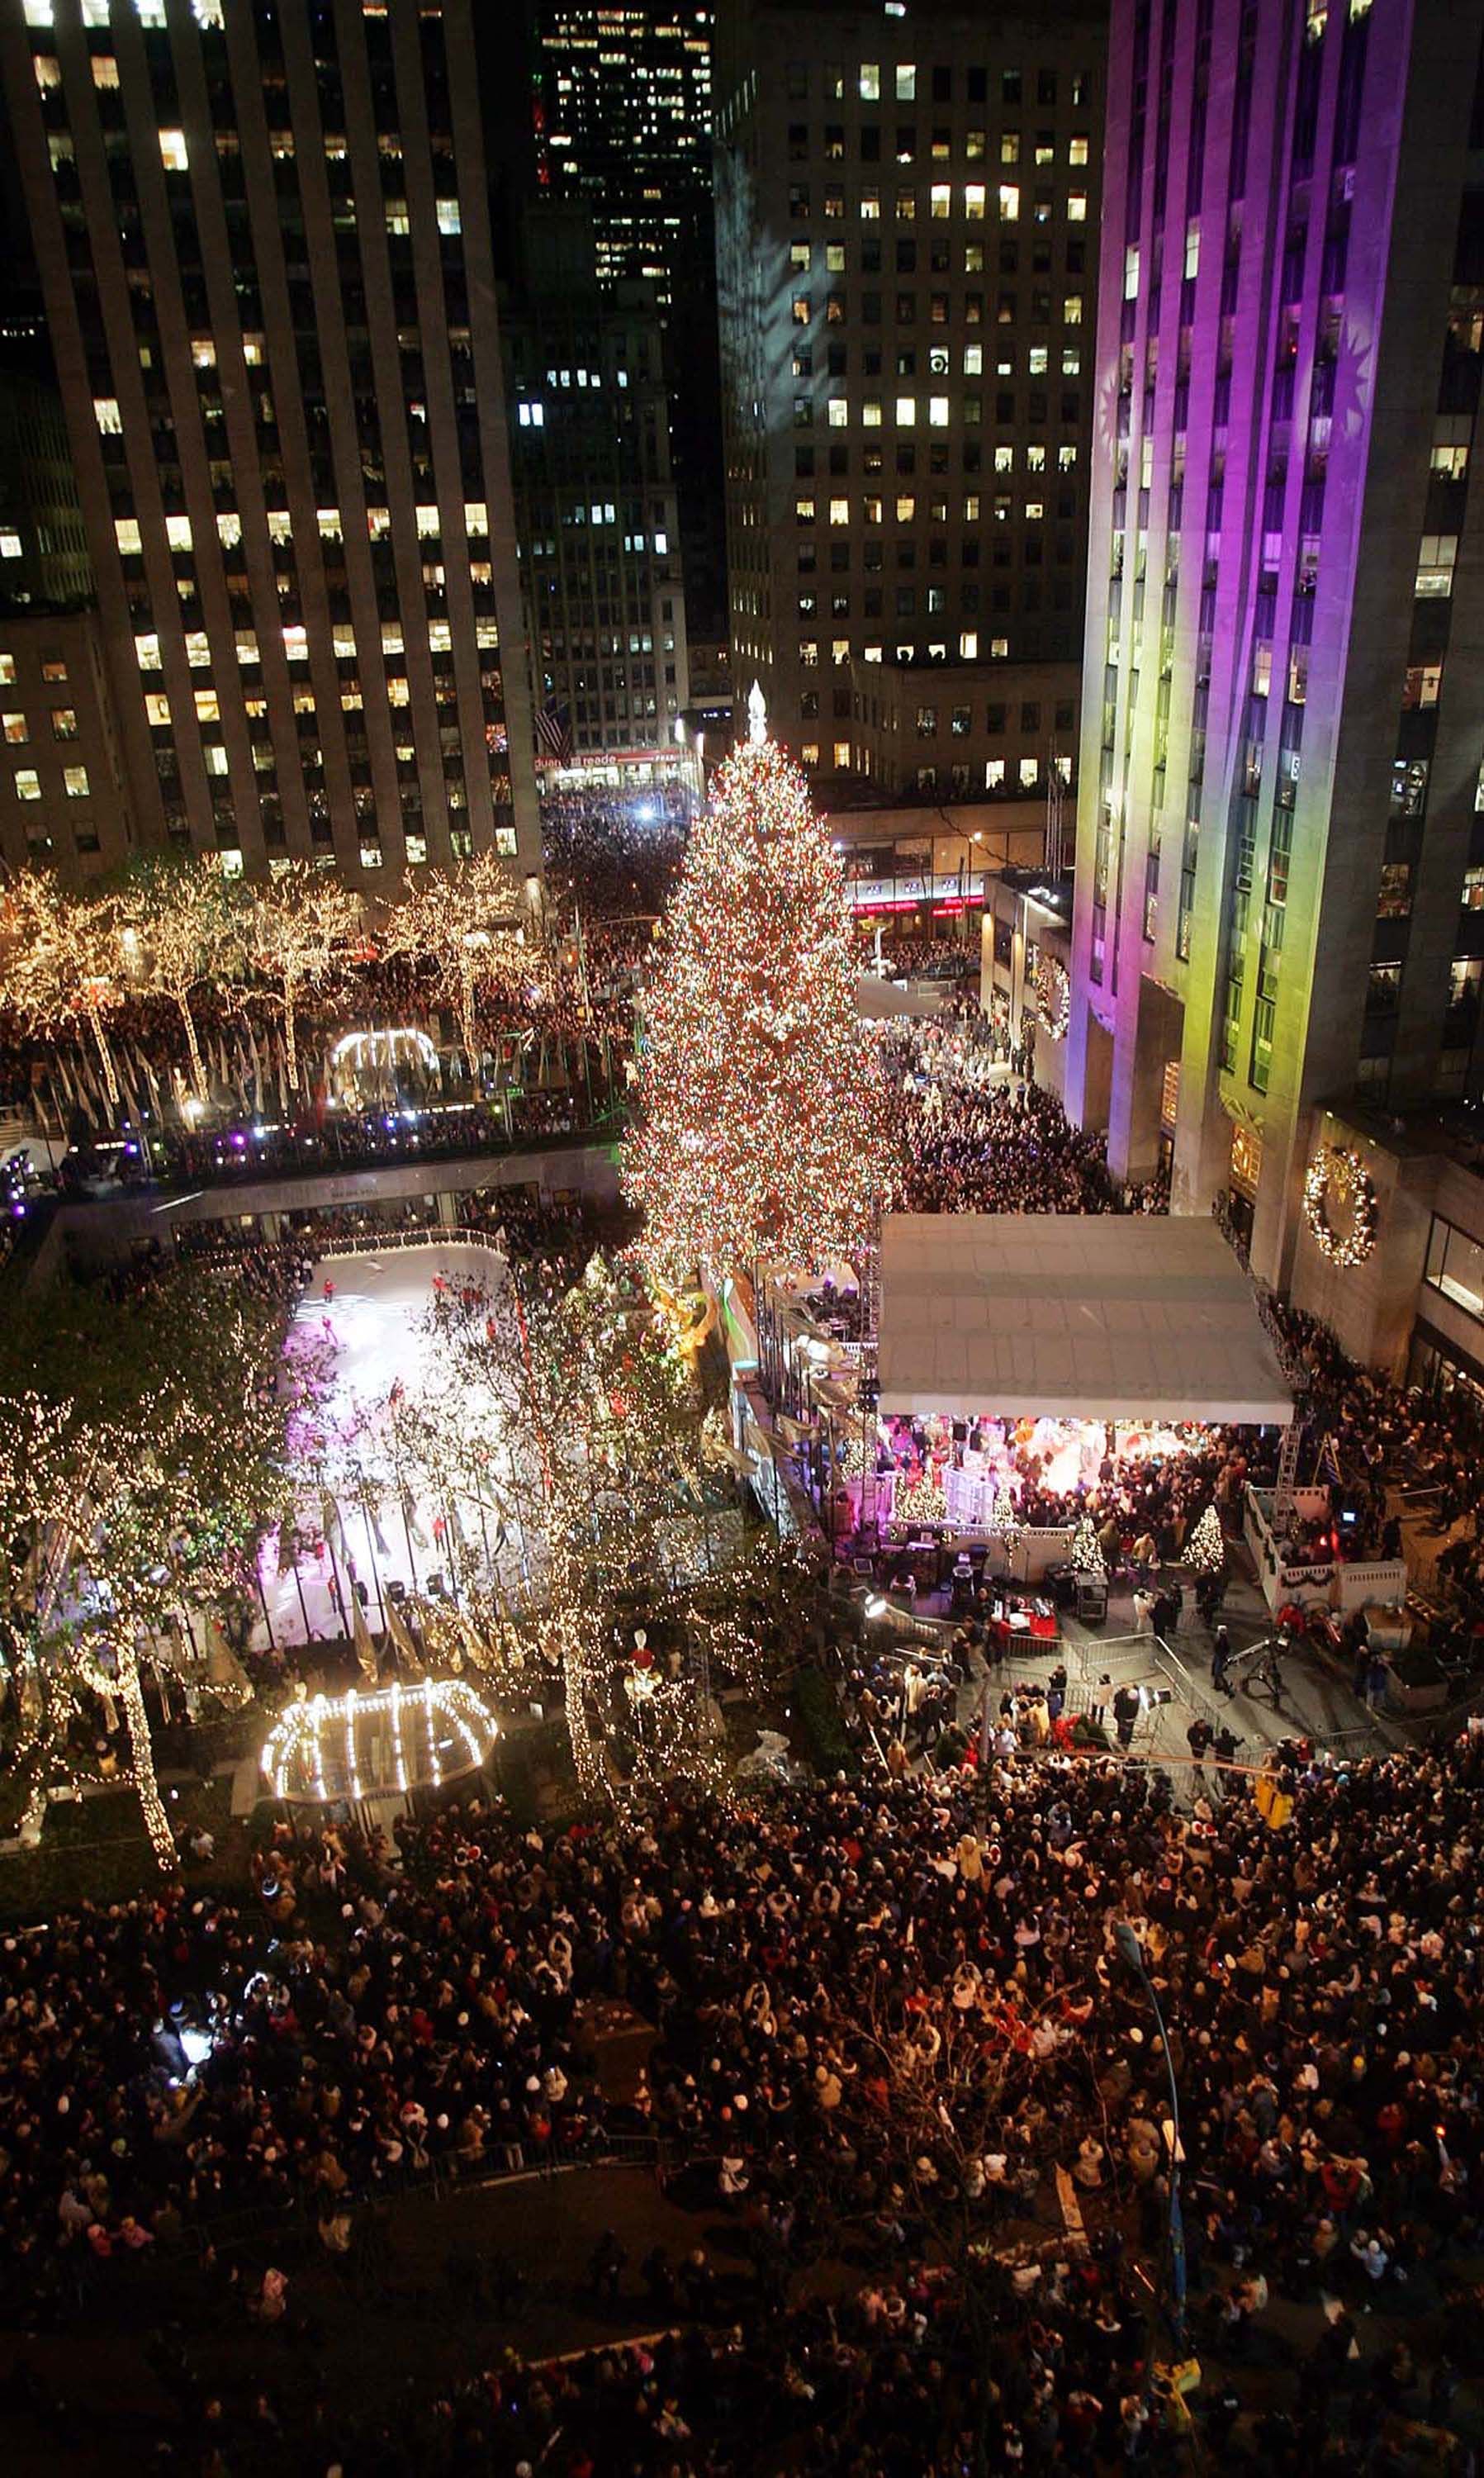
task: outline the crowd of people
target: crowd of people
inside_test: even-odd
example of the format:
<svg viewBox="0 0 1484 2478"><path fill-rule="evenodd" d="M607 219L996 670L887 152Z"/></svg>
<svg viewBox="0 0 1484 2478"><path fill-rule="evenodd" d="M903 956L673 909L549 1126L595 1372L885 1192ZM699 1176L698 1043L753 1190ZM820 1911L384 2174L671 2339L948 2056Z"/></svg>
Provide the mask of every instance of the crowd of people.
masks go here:
<svg viewBox="0 0 1484 2478"><path fill-rule="evenodd" d="M1000 1068L989 1020L972 1009L944 1022L931 1019L890 1036L883 1047L888 1078L893 1097L899 1165L893 1200L899 1209L921 1212L1091 1212L1158 1209L1154 1189L1126 1194L1109 1178L1102 1138L1072 1127L1055 1095Z"/></svg>
<svg viewBox="0 0 1484 2478"><path fill-rule="evenodd" d="M1484 2227L1484 1935L1475 1909L1484 1738L1472 1732L1442 1749L1309 1769L1287 1784L1292 1823L1275 1833L1242 1794L1179 1814L1115 1758L1020 1760L1002 1733L987 1774L831 1783L751 1805L668 1804L589 1827L521 1830L498 1805L465 1804L398 1830L399 1853L352 1832L279 1825L259 1861L255 1903L170 1891L5 1938L0 2026L0 2252L6 2308L32 2317L97 2301L126 2261L224 2229L244 2206L302 2214L335 2255L366 2199L428 2168L466 2173L601 2151L617 2122L662 2137L677 2193L741 2222L758 2284L722 2304L703 2280L684 2298L664 2262L645 2267L667 2322L706 2324L638 2382L626 2408L640 2469L753 2469L772 2420L799 2430L806 2467L959 2472L986 2434L990 2466L1093 2468L1150 2448L1149 2324L1134 2265L1156 2255L1168 2201L1166 2063L1142 1987L1119 1964L1115 1928L1134 1926L1165 2010L1180 2100L1186 2238L1196 2322L1220 2368L1242 2366L1276 2296L1330 2305L1288 2410L1316 2452L1346 2399L1390 2409L1385 2368L1351 2346L1363 2308L1406 2312ZM622 1995L659 2034L631 2107L605 2104L577 2031L586 2000ZM541 2400L525 2374L493 2469L553 2450L558 2470L591 2466L558 2411L573 2374ZM786 2306L793 2273L846 2243L855 2300L835 2318ZM1094 2244L1019 2244L1058 2169L1079 2189ZM771 2383L707 2395L718 2354L728 2369L767 2357ZM826 2460L840 2385L861 2417L845 2464ZM332 2456L354 2467L355 2407Z"/></svg>

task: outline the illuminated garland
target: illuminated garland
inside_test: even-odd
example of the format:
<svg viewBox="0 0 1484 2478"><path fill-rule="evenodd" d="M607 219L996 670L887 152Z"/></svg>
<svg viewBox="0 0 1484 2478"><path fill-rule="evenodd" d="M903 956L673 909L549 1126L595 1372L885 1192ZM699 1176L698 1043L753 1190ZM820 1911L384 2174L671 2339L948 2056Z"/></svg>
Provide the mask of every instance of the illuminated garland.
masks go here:
<svg viewBox="0 0 1484 2478"><path fill-rule="evenodd" d="M718 1276L777 1255L807 1265L858 1241L883 1179L885 1099L875 1049L856 1011L858 954L839 861L812 806L803 777L780 748L764 740L739 747L720 769L711 808L692 832L679 887L658 935L654 972L642 997L638 1125L623 1156L624 1190L646 1217L641 1248L653 1274L671 1287L685 1282L698 1264Z"/></svg>
<svg viewBox="0 0 1484 2478"><path fill-rule="evenodd" d="M1305 1175L1303 1196L1305 1223L1321 1253L1342 1269L1352 1269L1368 1259L1375 1245L1377 1207L1374 1186L1358 1152L1346 1148L1321 1146L1310 1160ZM1348 1226L1337 1231L1329 1216L1331 1201L1348 1216Z"/></svg>
<svg viewBox="0 0 1484 2478"><path fill-rule="evenodd" d="M1069 975L1059 958L1043 950L1038 965L1036 978L1037 1000L1036 1021L1054 1042L1065 1038L1069 1028L1071 1010L1071 991Z"/></svg>

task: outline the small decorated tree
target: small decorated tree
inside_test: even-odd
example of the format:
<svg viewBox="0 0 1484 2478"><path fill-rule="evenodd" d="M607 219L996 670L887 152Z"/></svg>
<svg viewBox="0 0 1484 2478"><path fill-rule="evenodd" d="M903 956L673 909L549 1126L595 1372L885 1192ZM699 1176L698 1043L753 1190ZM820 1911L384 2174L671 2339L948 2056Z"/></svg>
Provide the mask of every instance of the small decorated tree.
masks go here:
<svg viewBox="0 0 1484 2478"><path fill-rule="evenodd" d="M1084 1510L1075 1529L1069 1551L1069 1561L1075 1571L1094 1576L1106 1575L1106 1565L1096 1530L1089 1512Z"/></svg>
<svg viewBox="0 0 1484 2478"><path fill-rule="evenodd" d="M173 1002L179 1014L186 1037L192 1097L207 1099L207 1079L190 1001L201 988L220 983L235 970L240 956L240 906L215 856L198 854L186 861L153 855L136 865L119 901L121 938L137 956L144 987Z"/></svg>
<svg viewBox="0 0 1484 2478"><path fill-rule="evenodd" d="M515 979L524 957L520 897L512 876L492 850L485 850L450 873L436 869L415 881L410 876L388 929L388 951L412 956L429 976L431 997L455 1015L471 1082L478 1091L481 1046L478 1028L478 994L487 984Z"/></svg>
<svg viewBox="0 0 1484 2478"><path fill-rule="evenodd" d="M644 1257L658 1280L682 1285L699 1265L717 1277L773 1255L807 1263L860 1242L884 1174L884 1099L877 1051L856 1010L857 948L839 863L796 767L764 734L761 700L754 697L752 738L720 768L711 807L693 828L678 890L660 930L655 967L642 997L637 1127L624 1152L624 1190L645 1212Z"/></svg>
<svg viewBox="0 0 1484 2478"><path fill-rule="evenodd" d="M1184 1550L1184 1562L1196 1574L1217 1574L1222 1570L1225 1560L1225 1546L1219 1509L1214 1502L1207 1505L1189 1534Z"/></svg>
<svg viewBox="0 0 1484 2478"><path fill-rule="evenodd" d="M346 962L362 918L358 898L335 874L304 860L291 860L285 869L251 891L242 917L242 938L251 965L263 980L283 1024L288 1085L292 1094L298 1083L297 1009L307 991L326 983Z"/></svg>
<svg viewBox="0 0 1484 2478"><path fill-rule="evenodd" d="M106 1030L106 1018L117 1001L119 949L116 906L110 898L87 899L69 896L53 876L30 870L19 872L0 889L0 994L23 1020L39 1029L53 1030L69 1018L83 1018L92 1032L107 1097L116 1108L120 1098L116 1072Z"/></svg>

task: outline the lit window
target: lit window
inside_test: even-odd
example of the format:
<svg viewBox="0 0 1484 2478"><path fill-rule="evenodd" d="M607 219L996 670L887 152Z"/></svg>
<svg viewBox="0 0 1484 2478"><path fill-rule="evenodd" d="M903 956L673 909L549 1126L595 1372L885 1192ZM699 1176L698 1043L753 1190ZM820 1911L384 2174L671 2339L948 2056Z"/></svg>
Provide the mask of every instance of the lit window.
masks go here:
<svg viewBox="0 0 1484 2478"><path fill-rule="evenodd" d="M217 694L213 688L194 691L194 708L198 721L213 722L219 721L219 703Z"/></svg>
<svg viewBox="0 0 1484 2478"><path fill-rule="evenodd" d="M1446 597L1450 595L1457 554L1457 535L1423 535L1420 545L1415 593L1418 597Z"/></svg>
<svg viewBox="0 0 1484 2478"><path fill-rule="evenodd" d="M464 518L466 534L471 537L485 537L489 535L490 527L487 502L466 502L464 507Z"/></svg>
<svg viewBox="0 0 1484 2478"><path fill-rule="evenodd" d="M1068 160L1070 166L1075 167L1085 167L1089 161L1089 138L1084 135L1074 135L1069 139Z"/></svg>
<svg viewBox="0 0 1484 2478"><path fill-rule="evenodd" d="M1072 190L1067 200L1067 219L1069 224L1085 224L1087 220L1087 199L1082 190ZM1134 255L1137 260L1139 254L1136 249Z"/></svg>
<svg viewBox="0 0 1484 2478"><path fill-rule="evenodd" d="M863 220L880 221L880 199L879 190L874 188L863 188L860 196L860 214Z"/></svg>
<svg viewBox="0 0 1484 2478"><path fill-rule="evenodd" d="M185 136L183 130L162 128L159 137L163 164L167 171L182 171L187 170L189 162Z"/></svg>
<svg viewBox="0 0 1484 2478"><path fill-rule="evenodd" d="M895 99L899 102L913 101L916 97L916 64L900 63L895 66Z"/></svg>
<svg viewBox="0 0 1484 2478"><path fill-rule="evenodd" d="M978 658L978 637L976 631L967 631L960 634L959 650L960 659L972 662Z"/></svg>
<svg viewBox="0 0 1484 2478"><path fill-rule="evenodd" d="M70 708L51 709L50 721L53 739L60 741L72 741L78 737L78 723L76 711Z"/></svg>
<svg viewBox="0 0 1484 2478"><path fill-rule="evenodd" d="M911 523L915 518L916 503L914 495L902 494L897 497L895 504L895 516L898 523Z"/></svg>
<svg viewBox="0 0 1484 2478"><path fill-rule="evenodd" d="M162 664L159 638L154 632L135 636L137 659L141 670L161 670Z"/></svg>
<svg viewBox="0 0 1484 2478"><path fill-rule="evenodd" d="M928 420L930 426L942 428L948 426L949 417L949 399L944 395L933 395L928 398Z"/></svg>
<svg viewBox="0 0 1484 2478"><path fill-rule="evenodd" d="M34 28L50 28L54 22L53 0L24 0L23 15L26 26Z"/></svg>
<svg viewBox="0 0 1484 2478"><path fill-rule="evenodd" d="M849 741L837 741L834 745L834 764L836 770L842 771L848 771L852 759Z"/></svg>
<svg viewBox="0 0 1484 2478"><path fill-rule="evenodd" d="M340 513L338 507L316 508L316 523L320 538L338 543L342 540L342 528Z"/></svg>
<svg viewBox="0 0 1484 2478"><path fill-rule="evenodd" d="M843 526L849 522L849 503L846 497L831 497L829 508L829 520L832 525Z"/></svg>
<svg viewBox="0 0 1484 2478"><path fill-rule="evenodd" d="M859 72L859 95L862 100L874 102L880 100L880 69L878 63L862 63ZM50 21L49 12L46 23Z"/></svg>
<svg viewBox="0 0 1484 2478"><path fill-rule="evenodd" d="M0 729L6 742L13 745L25 744L29 739L29 725L24 712L6 712L0 718Z"/></svg>
<svg viewBox="0 0 1484 2478"><path fill-rule="evenodd" d="M1046 346L1042 345L1032 345L1028 352L1028 368L1031 376L1043 376L1046 374L1048 358Z"/></svg>
<svg viewBox="0 0 1484 2478"><path fill-rule="evenodd" d="M93 408L96 424L100 433L107 435L122 435L122 424L120 411L117 400L110 398L93 399Z"/></svg>
<svg viewBox="0 0 1484 2478"><path fill-rule="evenodd" d="M1019 767L1019 780L1021 790L1029 790L1034 788L1038 780L1040 770L1040 761L1036 756L1020 758Z"/></svg>
<svg viewBox="0 0 1484 2478"><path fill-rule="evenodd" d="M898 426L907 427L913 426L916 421L916 400L914 396L898 396L895 400L895 418Z"/></svg>
<svg viewBox="0 0 1484 2478"><path fill-rule="evenodd" d="M203 632L187 632L185 641L188 664L190 668L211 668L211 650L208 636Z"/></svg>
<svg viewBox="0 0 1484 2478"><path fill-rule="evenodd" d="M1063 322L1069 325L1079 325L1082 320L1082 295L1071 295L1064 297L1063 310Z"/></svg>
<svg viewBox="0 0 1484 2478"><path fill-rule="evenodd" d="M224 0L192 0L192 10L197 23L205 31L224 31Z"/></svg>
<svg viewBox="0 0 1484 2478"><path fill-rule="evenodd" d="M831 398L828 404L828 427L843 428L848 425L849 416L848 402L843 398Z"/></svg>
<svg viewBox="0 0 1484 2478"><path fill-rule="evenodd" d="M38 85L44 89L59 88L62 82L61 64L56 56L50 53L40 53L34 58L34 69Z"/></svg>
<svg viewBox="0 0 1484 2478"><path fill-rule="evenodd" d="M89 782L87 768L81 764L63 768L63 784L66 796L70 798L88 797L89 794Z"/></svg>
<svg viewBox="0 0 1484 2478"><path fill-rule="evenodd" d="M1020 193L1019 186L1014 184L1001 184L998 192L999 219L1003 222L1019 220Z"/></svg>
<svg viewBox="0 0 1484 2478"><path fill-rule="evenodd" d="M223 546L232 547L241 544L241 518L236 511L219 512L216 518L216 527L219 542Z"/></svg>
<svg viewBox="0 0 1484 2478"><path fill-rule="evenodd" d="M309 653L306 628L301 625L287 625L283 630L283 640L285 658L288 663L307 662Z"/></svg>
<svg viewBox="0 0 1484 2478"><path fill-rule="evenodd" d="M419 539L433 539L439 536L440 529L440 511L436 505L418 504L415 509L416 531Z"/></svg>
<svg viewBox="0 0 1484 2478"><path fill-rule="evenodd" d="M1077 462L1077 448L1075 443L1068 442L1060 445L1058 449L1058 469L1064 473L1073 471Z"/></svg>
<svg viewBox="0 0 1484 2478"><path fill-rule="evenodd" d="M1198 219L1193 219L1188 223L1184 253L1184 274L1187 279L1193 279L1197 275L1200 250L1200 228Z"/></svg>
<svg viewBox="0 0 1484 2478"><path fill-rule="evenodd" d="M819 760L819 744L807 743L802 745L800 751L801 762L807 768L817 767Z"/></svg>
<svg viewBox="0 0 1484 2478"><path fill-rule="evenodd" d="M148 693L145 697L146 721L153 727L169 727L171 719L168 696L159 693Z"/></svg>
<svg viewBox="0 0 1484 2478"><path fill-rule="evenodd" d="M406 199L392 199L386 202L385 211L385 227L388 233L393 235L406 235L410 233L410 212Z"/></svg>
<svg viewBox="0 0 1484 2478"><path fill-rule="evenodd" d="M813 494L795 496L795 514L796 521L802 524L810 524L814 522L816 515L816 502Z"/></svg>
<svg viewBox="0 0 1484 2478"><path fill-rule="evenodd" d="M991 640L991 659L999 660L1008 660L1009 649L1008 637L996 636Z"/></svg>
<svg viewBox="0 0 1484 2478"><path fill-rule="evenodd" d="M138 520L132 518L116 518L115 523L115 537L117 547L121 555L138 554L141 550L141 535Z"/></svg>
<svg viewBox="0 0 1484 2478"><path fill-rule="evenodd" d="M947 184L933 184L930 190L930 212L932 219L947 219L951 212L951 190Z"/></svg>
<svg viewBox="0 0 1484 2478"><path fill-rule="evenodd" d="M984 184L970 184L966 187L964 193L964 210L967 219L972 221L985 220L987 193Z"/></svg>
<svg viewBox="0 0 1484 2478"><path fill-rule="evenodd" d="M16 796L20 800L37 801L41 797L39 778L36 771L31 769L21 769L16 771L14 779Z"/></svg>
<svg viewBox="0 0 1484 2478"><path fill-rule="evenodd" d="M16 668L14 656L6 653L0 653L0 686L14 686L16 681Z"/></svg>
<svg viewBox="0 0 1484 2478"><path fill-rule="evenodd" d="M1080 351L1077 346L1063 346L1061 365L1063 377L1071 377L1080 375Z"/></svg>
<svg viewBox="0 0 1484 2478"><path fill-rule="evenodd" d="M461 207L456 200L440 198L437 202L437 221L439 231L444 235L456 235L462 232Z"/></svg>
<svg viewBox="0 0 1484 2478"><path fill-rule="evenodd" d="M981 344L976 342L965 345L963 355L963 373L967 376L978 376L982 374L983 365L983 349Z"/></svg>
<svg viewBox="0 0 1484 2478"><path fill-rule="evenodd" d="M167 544L172 550L189 550L191 546L191 527L189 516L171 514L166 517L165 523Z"/></svg>
<svg viewBox="0 0 1484 2478"><path fill-rule="evenodd" d="M990 792L994 792L1003 788L1005 777L1005 760L1001 758L992 758L986 761L985 770L985 789Z"/></svg>
<svg viewBox="0 0 1484 2478"><path fill-rule="evenodd" d="M384 654L401 654L404 650L403 631L398 623L384 622L381 630L382 649Z"/></svg>
<svg viewBox="0 0 1484 2478"><path fill-rule="evenodd" d="M862 407L862 419L864 427L878 427L882 425L883 417L883 405L880 399L871 398L864 400Z"/></svg>

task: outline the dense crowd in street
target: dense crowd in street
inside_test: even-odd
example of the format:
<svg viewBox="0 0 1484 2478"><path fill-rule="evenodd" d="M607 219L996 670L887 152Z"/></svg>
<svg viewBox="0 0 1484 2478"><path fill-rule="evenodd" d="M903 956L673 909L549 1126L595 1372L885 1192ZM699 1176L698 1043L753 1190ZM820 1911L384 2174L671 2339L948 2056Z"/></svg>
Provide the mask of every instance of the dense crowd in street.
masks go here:
<svg viewBox="0 0 1484 2478"><path fill-rule="evenodd" d="M1386 2409L1385 2373L1349 2350L1362 2309L1407 2309L1484 2221L1477 2088L1484 2062L1484 1945L1475 1910L1484 1740L1471 1733L1444 1749L1315 1770L1293 1783L1293 1829L1274 1833L1242 1797L1174 1815L1113 1759L994 1760L989 1777L821 1786L753 1808L687 1805L562 1832L518 1829L500 1809L466 1806L399 1832L402 1858L352 1833L279 1826L257 1867L257 1906L171 1891L6 1938L0 2034L0 2236L7 2307L35 2316L94 2299L133 2256L174 2249L247 2207L307 2213L330 2254L344 2246L363 2200L432 2166L466 2172L601 2150L613 2123L575 2036L583 1999L620 1993L660 2031L629 2124L664 2137L678 2188L742 2223L762 2293L740 2299L659 2261L642 2269L661 2321L742 2322L741 2363L765 2354L774 2374L718 2427L698 2373L740 2359L724 2338L679 2347L665 2385L688 2432L642 2440L658 2403L641 2383L630 2402L641 2469L751 2469L769 2418L797 2422L811 2468L961 2470L963 2432L987 2419L993 2468L1051 2460L1075 2471L1148 2447L1141 2366L1149 2341L1124 2248L1111 2238L1069 2270L1040 2258L983 2275L1020 2301L977 2365L963 2290L979 2281L964 2235L1008 2243L1057 2168L1069 2171L1094 2223L1158 2245L1168 2169L1164 2061L1140 1986L1119 1966L1112 1929L1134 1923L1166 2010L1182 2102L1187 2237L1199 2322L1222 2362L1242 2364L1275 2296L1336 2301L1291 2412L1319 2438L1346 2393ZM791 2271L837 2246L846 2226L865 2285L826 2341L816 2315L779 2317ZM540 2455L544 2408L524 2376L493 2469ZM850 2463L826 2461L842 2370L857 2408L880 2394L883 2416L853 2428ZM611 2295L641 2294L621 2264L596 2267ZM589 2467L566 2427L556 2467ZM187 2073L189 2029L211 2050Z"/></svg>
<svg viewBox="0 0 1484 2478"><path fill-rule="evenodd" d="M932 1021L891 1036L885 1045L888 1080L893 1094L900 1166L893 1201L902 1209L922 1212L1079 1212L1123 1210L1146 1201L1126 1199L1109 1178L1102 1139L1072 1127L1055 1095L1016 1078L991 1080L997 1063L989 1022L978 1014L943 1025Z"/></svg>

